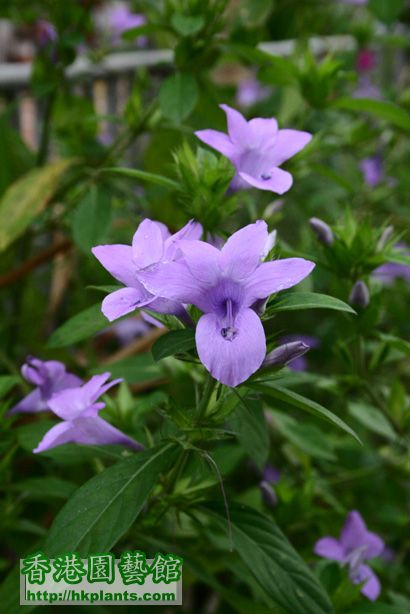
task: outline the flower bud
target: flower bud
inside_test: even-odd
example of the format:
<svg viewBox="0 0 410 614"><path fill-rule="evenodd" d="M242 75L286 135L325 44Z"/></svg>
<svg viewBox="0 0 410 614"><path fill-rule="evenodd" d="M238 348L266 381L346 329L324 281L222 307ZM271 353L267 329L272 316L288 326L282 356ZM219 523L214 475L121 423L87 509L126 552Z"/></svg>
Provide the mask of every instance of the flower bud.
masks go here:
<svg viewBox="0 0 410 614"><path fill-rule="evenodd" d="M272 352L268 353L262 365L262 368L278 365L282 366L287 364L293 360L302 356L310 349L310 346L301 341L295 341L283 344L275 348Z"/></svg>
<svg viewBox="0 0 410 614"><path fill-rule="evenodd" d="M370 301L370 297L368 287L363 281L359 280L354 285L351 291L349 298L349 302L353 305L357 305L358 307L365 308L367 307Z"/></svg>
<svg viewBox="0 0 410 614"><path fill-rule="evenodd" d="M392 225L388 225L383 231L378 242L376 247L377 251L382 251L391 237L394 231L394 227Z"/></svg>
<svg viewBox="0 0 410 614"><path fill-rule="evenodd" d="M328 246L332 244L334 240L334 236L332 231L328 224L327 224L322 220L318 218L312 217L309 221L310 225L312 229L315 233L318 240L323 244Z"/></svg>
<svg viewBox="0 0 410 614"><path fill-rule="evenodd" d="M269 507L275 507L278 502L277 496L274 490L270 484L266 481L262 481L259 485L264 503Z"/></svg>

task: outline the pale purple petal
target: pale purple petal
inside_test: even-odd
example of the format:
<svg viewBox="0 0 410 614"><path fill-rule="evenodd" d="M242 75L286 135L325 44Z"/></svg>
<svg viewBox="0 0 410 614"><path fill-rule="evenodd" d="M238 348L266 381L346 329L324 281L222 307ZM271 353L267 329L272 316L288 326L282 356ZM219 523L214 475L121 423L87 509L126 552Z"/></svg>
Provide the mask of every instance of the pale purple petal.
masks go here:
<svg viewBox="0 0 410 614"><path fill-rule="evenodd" d="M49 408L60 418L66 420L72 420L82 414L87 408L87 398L82 387L78 387L61 391L53 394L48 403Z"/></svg>
<svg viewBox="0 0 410 614"><path fill-rule="evenodd" d="M21 371L22 375L26 381L34 385L39 386L43 385L47 381L48 377L48 372L47 363L39 359L30 356L26 358L26 363L21 367Z"/></svg>
<svg viewBox="0 0 410 614"><path fill-rule="evenodd" d="M185 226L171 236L165 241L164 256L164 260L169 261L176 259L175 256L181 241L193 240L197 240L201 237L203 230L201 224L191 219Z"/></svg>
<svg viewBox="0 0 410 614"><path fill-rule="evenodd" d="M348 513L346 522L342 529L341 533L340 540L345 551L353 550L359 546L364 545L364 541L367 531L366 526L359 512L354 510Z"/></svg>
<svg viewBox="0 0 410 614"><path fill-rule="evenodd" d="M309 275L315 266L313 262L300 258L287 258L263 263L255 270L247 281L245 286L246 294L246 305L251 305L258 299L263 299L274 293L291 287L297 284Z"/></svg>
<svg viewBox="0 0 410 614"><path fill-rule="evenodd" d="M254 118L248 122L248 132L247 147L254 149L260 149L264 150L272 148L276 144L278 133L278 125L276 119L272 118Z"/></svg>
<svg viewBox="0 0 410 614"><path fill-rule="evenodd" d="M274 166L279 166L284 162L295 155L305 147L309 143L312 138L311 134L307 132L288 129L284 129L278 131L273 154L271 161Z"/></svg>
<svg viewBox="0 0 410 614"><path fill-rule="evenodd" d="M230 139L234 145L238 146L246 146L249 134L248 123L241 113L225 104L221 104L220 107L225 112L227 117L227 121L228 131Z"/></svg>
<svg viewBox="0 0 410 614"><path fill-rule="evenodd" d="M381 591L381 587L380 582L378 578L372 569L368 566L363 564L359 568L355 577L354 582L357 584L361 583L366 580L367 580L363 587L361 589L361 593L371 601L375 601L379 596Z"/></svg>
<svg viewBox="0 0 410 614"><path fill-rule="evenodd" d="M315 554L320 556L331 560L342 561L344 560L345 553L341 544L338 540L332 537L323 537L316 542L314 549Z"/></svg>
<svg viewBox="0 0 410 614"><path fill-rule="evenodd" d="M278 194L283 194L289 190L293 183L293 179L290 173L279 168L273 168L266 172L262 170L258 178L244 172L239 171L239 177L247 184L253 187L264 190L274 192Z"/></svg>
<svg viewBox="0 0 410 614"><path fill-rule="evenodd" d="M70 373L66 373L61 379L57 381L55 386L53 386L53 393L63 389L72 388L80 386L83 382L80 378L75 375Z"/></svg>
<svg viewBox="0 0 410 614"><path fill-rule="evenodd" d="M261 321L255 312L246 308L238 313L235 320L235 333L228 338L224 337L222 332L226 323L213 313L203 315L199 320L196 331L196 342L199 358L215 379L228 386L234 387L248 379L261 365L266 352L266 342L265 335Z"/></svg>
<svg viewBox="0 0 410 614"><path fill-rule="evenodd" d="M48 408L46 400L42 396L40 390L37 388L31 392L18 403L9 410L8 413L10 415L22 412L23 413L33 413L37 412L46 411Z"/></svg>
<svg viewBox="0 0 410 614"><path fill-rule="evenodd" d="M139 269L147 267L161 260L164 252L164 241L162 225L149 219L144 219L139 226L133 237L132 248L133 261Z"/></svg>
<svg viewBox="0 0 410 614"><path fill-rule="evenodd" d="M139 286L138 288L131 287L123 288L112 293L103 299L101 311L110 322L127 314L132 312L136 309L149 304L153 298L145 289L142 285L137 282Z"/></svg>
<svg viewBox="0 0 410 614"><path fill-rule="evenodd" d="M235 146L227 134L211 129L206 129L204 130L196 131L195 134L200 140L217 151L218 151L228 158L229 160L233 160L237 154L237 150Z"/></svg>
<svg viewBox="0 0 410 614"><path fill-rule="evenodd" d="M261 262L265 251L265 246L268 239L268 230L266 222L259 220L256 222L248 225L234 233L227 241L221 251L220 265L226 275L236 280L240 280L249 276Z"/></svg>
<svg viewBox="0 0 410 614"><path fill-rule="evenodd" d="M93 254L107 271L116 279L125 285L132 286L136 284L135 266L132 260L132 250L129 245L115 244L113 245L102 245L94 247L91 250Z"/></svg>
<svg viewBox="0 0 410 614"><path fill-rule="evenodd" d="M62 422L52 427L44 436L35 449L33 449L33 453L39 453L58 446L75 441L75 429L70 422Z"/></svg>
<svg viewBox="0 0 410 614"><path fill-rule="evenodd" d="M200 308L203 303L204 295L204 291L203 283L193 276L186 264L182 262L167 262L140 273L139 278L148 291L158 296L186 304L195 304Z"/></svg>
<svg viewBox="0 0 410 614"><path fill-rule="evenodd" d="M206 284L215 284L220 274L219 261L221 257L221 252L210 244L203 241L185 241L179 245L184 258L184 261L192 274L195 278Z"/></svg>
<svg viewBox="0 0 410 614"><path fill-rule="evenodd" d="M75 439L73 439L76 443L90 445L124 445L141 451L144 447L139 443L126 435L103 419L98 417L88 417L76 419L73 425L75 432Z"/></svg>

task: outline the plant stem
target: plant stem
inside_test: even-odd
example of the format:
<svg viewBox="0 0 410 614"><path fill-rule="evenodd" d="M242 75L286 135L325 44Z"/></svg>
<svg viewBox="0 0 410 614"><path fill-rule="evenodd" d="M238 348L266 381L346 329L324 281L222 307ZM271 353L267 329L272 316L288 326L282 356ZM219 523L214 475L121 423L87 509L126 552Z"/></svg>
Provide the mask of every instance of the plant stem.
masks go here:
<svg viewBox="0 0 410 614"><path fill-rule="evenodd" d="M48 155L48 150L49 144L51 123L52 113L53 108L55 99L55 94L53 91L47 98L45 103L45 107L42 130L40 140L39 149L38 149L36 165L41 166L46 162Z"/></svg>
<svg viewBox="0 0 410 614"><path fill-rule="evenodd" d="M206 413L210 399L212 395L214 388L216 384L216 380L212 376L208 374L206 383L205 384L202 398L198 406L198 410L196 419L195 424L200 424Z"/></svg>

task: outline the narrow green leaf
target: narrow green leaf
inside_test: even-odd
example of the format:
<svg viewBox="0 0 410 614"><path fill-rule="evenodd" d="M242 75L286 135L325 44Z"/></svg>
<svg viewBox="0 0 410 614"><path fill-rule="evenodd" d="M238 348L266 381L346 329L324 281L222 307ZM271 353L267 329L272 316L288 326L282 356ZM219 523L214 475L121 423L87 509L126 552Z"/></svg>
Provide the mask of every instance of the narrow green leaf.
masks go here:
<svg viewBox="0 0 410 614"><path fill-rule="evenodd" d="M101 373L109 370L111 373L113 378L120 377L124 379L129 384L138 384L159 379L163 377L163 372L160 367L160 366L155 363L151 353L147 351L147 353L126 358L110 364L99 367L93 370L93 373Z"/></svg>
<svg viewBox="0 0 410 614"><path fill-rule="evenodd" d="M193 110L197 102L199 95L199 91L197 83L195 79L191 74L183 73L177 73L169 77L162 83L159 93L159 103L161 111L165 117L177 123L181 123L184 119L188 117Z"/></svg>
<svg viewBox="0 0 410 614"><path fill-rule="evenodd" d="M182 330L171 331L160 337L154 344L152 348L152 354L156 362L166 357L174 355L174 354L186 352L195 348L195 331L192 329L184 329Z"/></svg>
<svg viewBox="0 0 410 614"><path fill-rule="evenodd" d="M117 168L108 168L102 169L102 172L117 174L150 183L152 183L166 187L173 190L179 189L179 184L175 181L164 176L151 173L147 172L137 169L132 169L119 167Z"/></svg>
<svg viewBox="0 0 410 614"><path fill-rule="evenodd" d="M292 293L282 294L269 305L269 312L290 311L305 309L318 309L320 308L341 311L356 314L356 313L352 307L344 302L334 297L318 293L302 292L290 292Z"/></svg>
<svg viewBox="0 0 410 614"><path fill-rule="evenodd" d="M59 160L39 169L32 170L13 183L6 191L0 200L0 251L6 249L14 240L18 238L43 210L51 199L60 182L62 177L69 167L73 164L73 160Z"/></svg>
<svg viewBox="0 0 410 614"><path fill-rule="evenodd" d="M298 421L286 414L270 409L270 412L274 418L275 424L281 434L298 448L310 456L320 459L331 461L337 460L333 448L326 433L320 430L316 425L303 423Z"/></svg>
<svg viewBox="0 0 410 614"><path fill-rule="evenodd" d="M27 498L42 500L46 498L58 498L67 499L77 488L77 484L62 479L50 476L46 476L38 478L31 478L17 482L12 485L12 490L20 492Z"/></svg>
<svg viewBox="0 0 410 614"><path fill-rule="evenodd" d="M381 21L388 25L392 25L399 16L405 4L405 0L369 0L368 5L369 10Z"/></svg>
<svg viewBox="0 0 410 614"><path fill-rule="evenodd" d="M385 343L396 350L410 357L410 342L406 340L396 336L378 332L377 336Z"/></svg>
<svg viewBox="0 0 410 614"><path fill-rule="evenodd" d="M305 563L299 556L275 522L256 511L243 505L230 504L230 516L233 544L244 564L265 592L286 612L290 614L331 614L333 609L328 596L316 578ZM204 511L221 531L227 532L227 522L224 506L214 503L210 503L200 507Z"/></svg>
<svg viewBox="0 0 410 614"><path fill-rule="evenodd" d="M4 397L15 385L19 383L20 380L18 376L10 375L3 375L5 376L0 376L0 398Z"/></svg>
<svg viewBox="0 0 410 614"><path fill-rule="evenodd" d="M362 444L361 440L353 430L344 421L321 405L291 390L280 387L266 384L252 383L248 382L248 386L260 391L265 396L278 400L307 412L325 420L338 427Z"/></svg>
<svg viewBox="0 0 410 614"><path fill-rule="evenodd" d="M61 510L55 519L45 542L45 551L50 557L62 552L77 551L82 557L92 552L105 552L110 550L129 529L141 511L147 498L157 482L160 474L170 468L176 460L179 449L175 444L168 443L134 455L96 475L77 490L74 495Z"/></svg>
<svg viewBox="0 0 410 614"><path fill-rule="evenodd" d="M256 464L261 470L268 459L269 451L269 436L261 402L258 399L244 398L237 392L238 405L235 413L229 418L229 425L236 434L239 442L241 446L246 453Z"/></svg>
<svg viewBox="0 0 410 614"><path fill-rule="evenodd" d="M336 100L332 106L338 108L350 111L355 111L368 113L379 119L387 121L401 129L410 130L410 114L402 108L391 102L364 98L352 98L344 97Z"/></svg>
<svg viewBox="0 0 410 614"><path fill-rule="evenodd" d="M348 406L349 412L356 420L371 431L387 438L393 441L397 439L397 436L391 424L381 411L377 408L362 402L351 402Z"/></svg>
<svg viewBox="0 0 410 614"><path fill-rule="evenodd" d="M75 315L54 331L48 342L48 347L53 348L66 347L73 344L93 336L94 334L108 326L108 322L101 310L101 303L98 303Z"/></svg>

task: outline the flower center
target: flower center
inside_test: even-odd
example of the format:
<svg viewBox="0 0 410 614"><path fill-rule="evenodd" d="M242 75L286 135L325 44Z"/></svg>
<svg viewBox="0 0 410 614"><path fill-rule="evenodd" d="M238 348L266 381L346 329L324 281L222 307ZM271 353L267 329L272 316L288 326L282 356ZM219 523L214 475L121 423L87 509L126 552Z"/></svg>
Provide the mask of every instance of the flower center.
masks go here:
<svg viewBox="0 0 410 614"><path fill-rule="evenodd" d="M237 335L238 332L234 325L234 321L232 303L232 299L227 299L225 307L226 307L226 320L227 326L221 329L220 333L223 338L228 341L233 341Z"/></svg>
<svg viewBox="0 0 410 614"><path fill-rule="evenodd" d="M359 569L365 560L364 556L367 549L367 545L363 545L356 548L349 553L345 560L345 564L349 564L349 574L351 578L356 577Z"/></svg>
<svg viewBox="0 0 410 614"><path fill-rule="evenodd" d="M261 174L261 179L265 181L270 180L272 176L272 174L267 172L265 172Z"/></svg>

